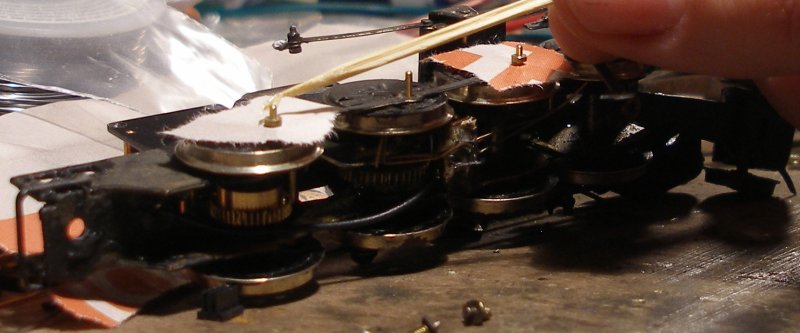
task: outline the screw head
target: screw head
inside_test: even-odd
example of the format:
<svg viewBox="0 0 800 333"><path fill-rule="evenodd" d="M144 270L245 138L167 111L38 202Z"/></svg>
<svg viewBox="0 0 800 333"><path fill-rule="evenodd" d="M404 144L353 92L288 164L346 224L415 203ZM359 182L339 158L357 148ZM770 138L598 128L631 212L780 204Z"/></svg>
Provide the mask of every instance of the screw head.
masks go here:
<svg viewBox="0 0 800 333"><path fill-rule="evenodd" d="M482 301L476 300L470 300L465 303L462 308L462 316L464 325L469 326L476 325L478 326L483 324L483 322L488 321L491 317L491 312L489 308L484 305Z"/></svg>
<svg viewBox="0 0 800 333"><path fill-rule="evenodd" d="M428 332L433 333L437 333L440 325L439 321L432 322L427 318L422 318L422 325L428 328Z"/></svg>
<svg viewBox="0 0 800 333"><path fill-rule="evenodd" d="M440 325L440 321L431 322L427 317L423 317L422 320L422 326L421 326L410 332L413 333L437 333Z"/></svg>

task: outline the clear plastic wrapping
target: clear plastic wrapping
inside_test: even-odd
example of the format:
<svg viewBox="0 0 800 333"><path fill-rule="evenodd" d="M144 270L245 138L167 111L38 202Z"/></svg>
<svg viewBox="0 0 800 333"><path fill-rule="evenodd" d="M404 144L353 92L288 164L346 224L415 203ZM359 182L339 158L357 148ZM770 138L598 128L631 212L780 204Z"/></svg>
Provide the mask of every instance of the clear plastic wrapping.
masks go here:
<svg viewBox="0 0 800 333"><path fill-rule="evenodd" d="M271 73L268 69L241 53L239 49L181 13L168 7L163 0L0 0L0 45L3 49L0 59L0 78L45 89L111 100L146 113L158 113L214 103L230 105L244 93L271 87Z"/></svg>

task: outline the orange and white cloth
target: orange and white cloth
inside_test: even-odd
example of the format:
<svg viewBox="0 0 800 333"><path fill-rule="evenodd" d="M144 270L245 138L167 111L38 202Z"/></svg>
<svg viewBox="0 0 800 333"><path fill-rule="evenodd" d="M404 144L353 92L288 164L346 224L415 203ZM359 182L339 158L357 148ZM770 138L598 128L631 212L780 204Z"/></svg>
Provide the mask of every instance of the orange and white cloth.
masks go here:
<svg viewBox="0 0 800 333"><path fill-rule="evenodd" d="M528 44L512 42L505 42L498 44L483 44L430 56L431 60L453 68L471 73L498 91L503 91L519 86L538 85L555 80L566 74L572 73L573 69L562 54L555 51ZM511 64L511 58L516 52L517 45L522 45L523 53L527 56L527 60L523 65L515 66Z"/></svg>

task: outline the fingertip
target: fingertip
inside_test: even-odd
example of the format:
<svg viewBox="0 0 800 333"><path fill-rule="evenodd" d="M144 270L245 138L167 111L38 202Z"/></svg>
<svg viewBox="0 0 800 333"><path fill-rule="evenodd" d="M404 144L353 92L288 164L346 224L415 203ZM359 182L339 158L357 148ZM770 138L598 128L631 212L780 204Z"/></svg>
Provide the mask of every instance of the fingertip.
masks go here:
<svg viewBox="0 0 800 333"><path fill-rule="evenodd" d="M686 0L637 0L633 1L625 0L571 0L563 2L562 8L566 7L575 17L579 17L581 25L586 31L593 34L612 35L645 36L661 33L669 30L679 22L685 13Z"/></svg>
<svg viewBox="0 0 800 333"><path fill-rule="evenodd" d="M550 28L554 38L558 43L563 53L569 57L582 63L593 64L613 60L615 57L594 47L595 40L585 40L584 36L578 31L573 31L581 25L568 9L564 9L564 5L559 5L562 1L555 0L555 5L549 10L550 24Z"/></svg>
<svg viewBox="0 0 800 333"><path fill-rule="evenodd" d="M555 37L564 47L565 53L581 61L596 62L610 55L672 70L699 73L737 78L752 78L800 73L800 36L796 27L800 26L800 8L795 1L738 0L734 1L672 0L553 0L551 23Z"/></svg>
<svg viewBox="0 0 800 333"><path fill-rule="evenodd" d="M661 51L671 47L674 42L671 38L675 33L672 29L676 29L685 15L685 0L554 0L554 4L551 8L551 29L556 39L562 46L564 53L580 62L595 63L624 58L653 65L670 63L669 54Z"/></svg>
<svg viewBox="0 0 800 333"><path fill-rule="evenodd" d="M779 115L786 120L796 128L800 128L800 75L788 76L772 77L756 80L759 89Z"/></svg>

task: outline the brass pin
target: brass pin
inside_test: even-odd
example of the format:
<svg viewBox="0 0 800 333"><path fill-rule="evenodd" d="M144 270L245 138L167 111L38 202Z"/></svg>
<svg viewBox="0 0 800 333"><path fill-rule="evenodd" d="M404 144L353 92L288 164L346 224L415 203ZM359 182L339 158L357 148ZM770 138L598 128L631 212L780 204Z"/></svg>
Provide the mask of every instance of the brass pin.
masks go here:
<svg viewBox="0 0 800 333"><path fill-rule="evenodd" d="M516 48L516 52L511 57L511 64L514 66L521 66L525 64L527 60L527 55L524 54L523 44L517 44Z"/></svg>
<svg viewBox="0 0 800 333"><path fill-rule="evenodd" d="M412 92L413 82L413 72L411 71L406 71L405 74L405 95L407 99L411 99L413 96Z"/></svg>
<svg viewBox="0 0 800 333"><path fill-rule="evenodd" d="M268 105L269 111L269 115L263 119L262 119L261 123L264 127L271 128L276 128L282 126L282 118L277 114L277 110L278 106L277 103L269 103Z"/></svg>
<svg viewBox="0 0 800 333"><path fill-rule="evenodd" d="M130 155L135 153L139 151L138 150L134 148L134 147L127 143L124 143L123 146L123 154L126 155Z"/></svg>

